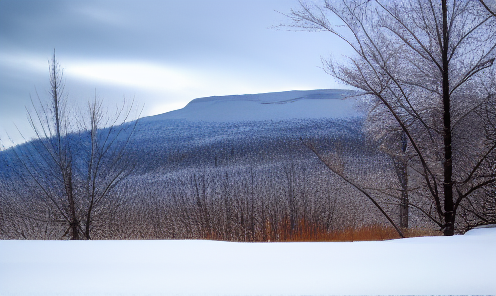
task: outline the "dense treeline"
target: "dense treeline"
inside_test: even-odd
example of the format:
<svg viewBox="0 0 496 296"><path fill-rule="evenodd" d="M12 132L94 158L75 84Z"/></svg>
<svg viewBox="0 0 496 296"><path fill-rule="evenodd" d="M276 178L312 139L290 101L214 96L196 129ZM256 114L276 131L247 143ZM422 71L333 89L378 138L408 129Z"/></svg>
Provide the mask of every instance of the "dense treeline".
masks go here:
<svg viewBox="0 0 496 296"><path fill-rule="evenodd" d="M357 176L380 170L387 170L389 160L369 143L361 130L362 118L343 121L324 120L301 122L275 122L270 126L254 122L231 124L210 123L172 122L173 128L166 126L158 133L156 129L150 129L145 121L137 130L137 135L128 150L133 162L139 163L138 168L119 185L93 215L91 230L93 239L127 239L204 238L240 241L269 241L286 240L304 231L317 235L346 228L385 222L377 212L369 210L367 202L338 178L334 178L303 144L300 138L317 142L321 148L330 151L341 148L335 143L347 143L347 157L361 155L362 165L353 169ZM2 214L2 238L34 238L57 239L68 237L63 221L56 214L53 208L42 198L43 194L28 176L17 170L20 164L11 150L1 154L4 163L9 163L10 170L5 168L1 190ZM167 141L171 148L151 150L152 144ZM183 131L181 126L191 132L185 140L179 136ZM393 204L389 209L394 214L397 210Z"/></svg>
<svg viewBox="0 0 496 296"><path fill-rule="evenodd" d="M113 192L108 204L95 214L92 226L92 239L219 239L233 241L275 241L288 240L302 231L311 228L314 235L341 230L345 228L385 223L379 213L370 210L366 201L338 178L332 178L322 165L316 159L312 161L293 161L269 164L262 166L234 166L219 168L186 169L167 174L149 174L132 176ZM4 195L2 211L2 238L49 239L61 239L66 229L51 217L50 209L43 200L35 198L37 194L35 186L30 192L21 192L14 186L8 186L10 194ZM32 217L34 211L46 213L45 219ZM395 207L390 207L388 211L395 212Z"/></svg>
<svg viewBox="0 0 496 296"><path fill-rule="evenodd" d="M312 196L312 207L335 209L336 190L325 181L325 173L320 166L320 178L315 177L315 168L319 166L297 138L315 130L319 126L313 121L310 125L314 130L304 129L300 133L290 135L291 127L298 126L295 122L277 123L273 129L264 127L265 133L255 129L259 125L252 122L241 124L212 124L183 122L182 126L191 132L189 136L194 142L178 136L185 131L172 122L173 130L166 125L158 135L156 129L147 135L145 131L151 131L145 123L138 129L137 136L127 152L133 157L131 161L140 165L112 194L98 212L93 214L92 238L204 238L208 237L223 238L230 234L232 240L274 240L278 229L289 216L292 229L299 220L325 225L330 230L330 218L321 213L319 219L307 217L309 196ZM43 197L44 193L24 169L20 157L42 148L42 141L34 141L27 145L8 150L1 154L3 163L1 191L2 237L7 238L62 238L67 236L63 220ZM341 138L355 139L357 149L365 151L365 142L362 133L349 134L341 131ZM150 147L165 140L173 148L153 151ZM84 159L73 159L75 171L84 170ZM344 126L340 124L329 122L321 126L322 132L333 125ZM68 135L73 141L90 136L84 133L80 136ZM352 127L361 122L356 120L346 123ZM224 225L222 230L207 225ZM299 203L303 201L304 205L301 216ZM336 138L339 132L330 130ZM209 136L218 137L222 139L212 140ZM265 229L271 225L273 231ZM83 189L76 187L76 193ZM261 230L265 235L256 234ZM286 161L293 158L291 164Z"/></svg>
<svg viewBox="0 0 496 296"><path fill-rule="evenodd" d="M131 142L131 148L130 152L140 164L139 169L141 173L161 169L175 170L188 167L237 165L245 163L259 163L275 162L283 160L289 155L299 158L308 153L307 149L301 145L301 139L318 139L321 144L329 147L336 142L350 142L350 149L361 147L362 152L376 149L364 141L363 127L363 116L349 119L334 120L328 119L312 120L279 121L271 122L264 121L228 122L194 122L183 120L170 120L156 121L146 118L141 121Z"/></svg>

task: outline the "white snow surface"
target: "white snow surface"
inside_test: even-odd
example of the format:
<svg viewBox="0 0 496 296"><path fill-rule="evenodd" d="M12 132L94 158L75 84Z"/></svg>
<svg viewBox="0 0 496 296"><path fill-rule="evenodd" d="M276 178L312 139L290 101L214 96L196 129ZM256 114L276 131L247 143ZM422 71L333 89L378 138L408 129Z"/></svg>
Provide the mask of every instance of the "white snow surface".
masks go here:
<svg viewBox="0 0 496 296"><path fill-rule="evenodd" d="M496 228L474 229L465 234L451 237L432 237L412 238L378 242L315 243L237 243L193 240L147 241L0 241L0 295L91 295L95 296L128 295L342 295L463 294L496 294Z"/></svg>
<svg viewBox="0 0 496 296"><path fill-rule="evenodd" d="M353 98L345 98L353 93L349 90L330 89L326 90L292 91L258 94L219 96L200 98L191 101L188 105L181 109L143 119L146 120L182 119L190 121L225 122L244 121L287 120L300 119L343 118L356 116L358 111L354 106L357 100Z"/></svg>

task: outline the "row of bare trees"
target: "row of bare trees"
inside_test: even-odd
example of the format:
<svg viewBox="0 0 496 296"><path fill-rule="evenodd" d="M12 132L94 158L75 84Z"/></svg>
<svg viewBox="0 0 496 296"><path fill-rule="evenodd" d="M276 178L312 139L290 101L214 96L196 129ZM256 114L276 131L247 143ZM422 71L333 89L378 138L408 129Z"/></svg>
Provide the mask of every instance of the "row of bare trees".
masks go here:
<svg viewBox="0 0 496 296"><path fill-rule="evenodd" d="M401 191L402 226L406 226L407 207L418 209L443 229L445 235L454 235L457 218L471 224L494 222L494 212L487 216L483 207L494 207L494 185L496 181L495 158L496 151L494 104L496 97L495 67L496 47L496 8L487 1L432 0L412 1L372 1L356 0L339 2L325 0L315 4L300 1L300 7L289 14L294 26L311 30L321 30L329 32L345 41L354 53L345 62L325 61L325 69L333 76L344 83L357 89L369 106L369 130L382 149L394 159L397 175L402 186ZM326 151L313 150L331 170L355 185L358 190L367 195L382 188L366 188L339 170L339 157L326 157ZM424 196L423 203L414 203L408 197L408 192ZM421 178L422 182L414 187L409 185L408 178Z"/></svg>
<svg viewBox="0 0 496 296"><path fill-rule="evenodd" d="M211 239L231 241L261 241L316 240L328 239L330 234L346 229L356 229L367 225L383 224L383 218L375 211L367 211L367 205L364 199L353 195L352 188L337 178L330 179L323 165L314 160L311 164L305 161L272 164L264 167L238 167L191 169L163 175L135 175L122 182L109 194L105 208L99 208L92 221L91 239ZM41 213L46 210L43 200L27 198L9 204L9 213L22 213L4 220L5 230L3 238L58 239L64 237L65 225L49 219L34 219L32 212ZM429 222L415 219L414 226L429 227ZM26 196L25 192L12 192L9 200L13 201L18 194ZM395 207L386 205L387 214L395 215Z"/></svg>

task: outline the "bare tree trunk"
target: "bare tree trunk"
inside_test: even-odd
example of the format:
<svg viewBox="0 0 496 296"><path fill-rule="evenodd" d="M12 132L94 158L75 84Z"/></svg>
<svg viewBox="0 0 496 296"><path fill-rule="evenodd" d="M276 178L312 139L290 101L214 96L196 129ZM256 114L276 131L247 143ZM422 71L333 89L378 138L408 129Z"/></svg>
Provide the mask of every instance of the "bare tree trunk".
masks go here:
<svg viewBox="0 0 496 296"><path fill-rule="evenodd" d="M73 193L72 171L70 167L67 167L65 174L64 172L65 177L63 178L67 181L65 181L66 193L69 203L70 222L71 236L71 240L78 240L80 239L79 234L79 229L80 227L78 219L76 213L76 206Z"/></svg>
<svg viewBox="0 0 496 296"><path fill-rule="evenodd" d="M444 194L444 208L445 222L444 235L450 236L454 234L454 217L453 186L452 177L453 173L452 162L452 138L450 101L449 66L449 62L448 51L450 43L450 37L448 29L447 10L447 0L442 0L442 11L443 15L442 20L443 24L442 61L442 67L443 111L443 132L444 154L443 171L444 169L444 180L443 184Z"/></svg>
<svg viewBox="0 0 496 296"><path fill-rule="evenodd" d="M401 140L401 147L402 155L399 157L393 157L393 161L395 169L396 174L400 183L401 189L401 193L399 211L399 224L400 228L405 229L409 227L409 206L408 183L408 177L406 153L407 145L408 141L406 133L402 132L400 140Z"/></svg>
<svg viewBox="0 0 496 296"><path fill-rule="evenodd" d="M409 205L408 184L407 165L405 161L396 159L393 160L395 168L396 173L401 186L401 193L399 209L399 227L405 229L409 227Z"/></svg>
<svg viewBox="0 0 496 296"><path fill-rule="evenodd" d="M59 67L56 60L55 51L54 52L51 66L50 79L51 88L50 90L54 119L56 146L54 150L55 155L54 156L61 174L69 208L68 209L70 227L72 240L79 240L79 222L77 217L75 200L74 197L74 191L72 163L72 158L67 136L68 136L67 123L65 120L65 107L62 102L63 98L63 85L62 76L59 72Z"/></svg>

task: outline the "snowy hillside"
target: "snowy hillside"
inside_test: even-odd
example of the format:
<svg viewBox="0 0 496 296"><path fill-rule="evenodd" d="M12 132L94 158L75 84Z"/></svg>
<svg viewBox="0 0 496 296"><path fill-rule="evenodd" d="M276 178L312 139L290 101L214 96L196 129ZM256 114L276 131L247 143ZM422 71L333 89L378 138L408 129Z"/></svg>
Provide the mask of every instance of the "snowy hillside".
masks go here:
<svg viewBox="0 0 496 296"><path fill-rule="evenodd" d="M129 154L140 165L134 172L138 174L145 174L149 172L169 172L189 168L199 169L214 166L264 165L268 162L279 162L291 159L296 161L313 156L302 144L300 139L310 139L327 144L334 142L345 142L360 149L365 147L362 129L363 115L355 107L356 99L348 97L354 93L348 90L311 90L307 91L294 91L201 98L195 99L182 109L140 119L129 146ZM9 168L5 165L0 170L0 174L10 175ZM0 157L15 159L11 152L1 153Z"/></svg>
<svg viewBox="0 0 496 296"><path fill-rule="evenodd" d="M126 161L134 166L128 178L118 185L111 194L127 203L109 220L99 218L102 224L92 224L97 230L92 239L136 239L203 238L206 232L194 212L199 203L196 199L200 189L216 232L222 237L226 224L235 226L236 234L225 238L231 240L273 240L281 237L276 226L265 232L269 214L275 226L291 215L296 219L303 215L317 224L325 225L326 229L371 223L382 221L376 212L367 210L364 215L349 215L349 210L364 212L369 204L351 188L332 175L304 143L312 143L325 153L337 151L349 161L352 155L357 157L358 165L349 167L350 173L363 175L367 172L386 171L388 162L366 138L363 131L364 116L353 108L354 100L343 100L346 90L318 90L314 91L295 91L267 94L206 98L194 100L184 109L140 120L126 148ZM38 227L31 224L13 224L3 237L14 239L61 239L66 229L54 228L53 232L40 232ZM0 163L14 163L0 167L0 176L10 180L2 184L22 184L13 168L21 167L12 151L5 151L0 154ZM76 172L85 172L85 154L78 154L75 158ZM25 189L26 203L34 202L32 192ZM244 214L227 216L222 214L226 206L234 212ZM15 196L20 191L5 187L8 194ZM85 143L83 134L75 143ZM250 113L243 106L252 106ZM269 107L272 113L262 113ZM411 225L422 225L420 221Z"/></svg>
<svg viewBox="0 0 496 296"><path fill-rule="evenodd" d="M194 240L172 241L0 241L0 296L54 295L93 296L133 295L137 296L173 295L390 295L495 294L494 267L496 263L496 228L474 229L462 236L446 237L426 237L377 242L323 243L234 243Z"/></svg>
<svg viewBox="0 0 496 296"><path fill-rule="evenodd" d="M195 99L182 109L141 119L137 128L132 146L137 156L145 154L148 156L142 164L146 166L146 171L172 166L176 169L185 166L197 168L206 164L213 165L228 163L233 164L243 162L253 164L261 159L256 159L262 150L271 159L288 159L288 154L306 149L302 149L300 138L321 139L327 141L339 139L344 142L357 142L362 136L361 126L364 115L355 107L356 99L348 97L354 93L347 90L312 90L308 91L296 91L201 98Z"/></svg>
<svg viewBox="0 0 496 296"><path fill-rule="evenodd" d="M237 95L230 96L199 98L192 101L182 109L151 117L145 119L145 121L150 120L183 119L191 121L223 122L246 121L284 120L301 119L343 118L356 116L358 112L354 108L355 100L349 98L345 100L345 96L353 94L351 91L343 90L311 90L309 91L293 91L259 94Z"/></svg>
<svg viewBox="0 0 496 296"><path fill-rule="evenodd" d="M187 167L199 167L205 164L218 164L240 162L254 163L261 150L269 159L287 159L287 152L303 150L300 138L322 139L326 141L357 142L363 136L361 129L363 115L355 106L357 100L350 96L354 93L349 90L335 90L326 90L290 91L270 93L210 97L194 99L182 109L140 119L129 147L132 155L137 158L142 168L139 173L165 168L172 169Z"/></svg>

